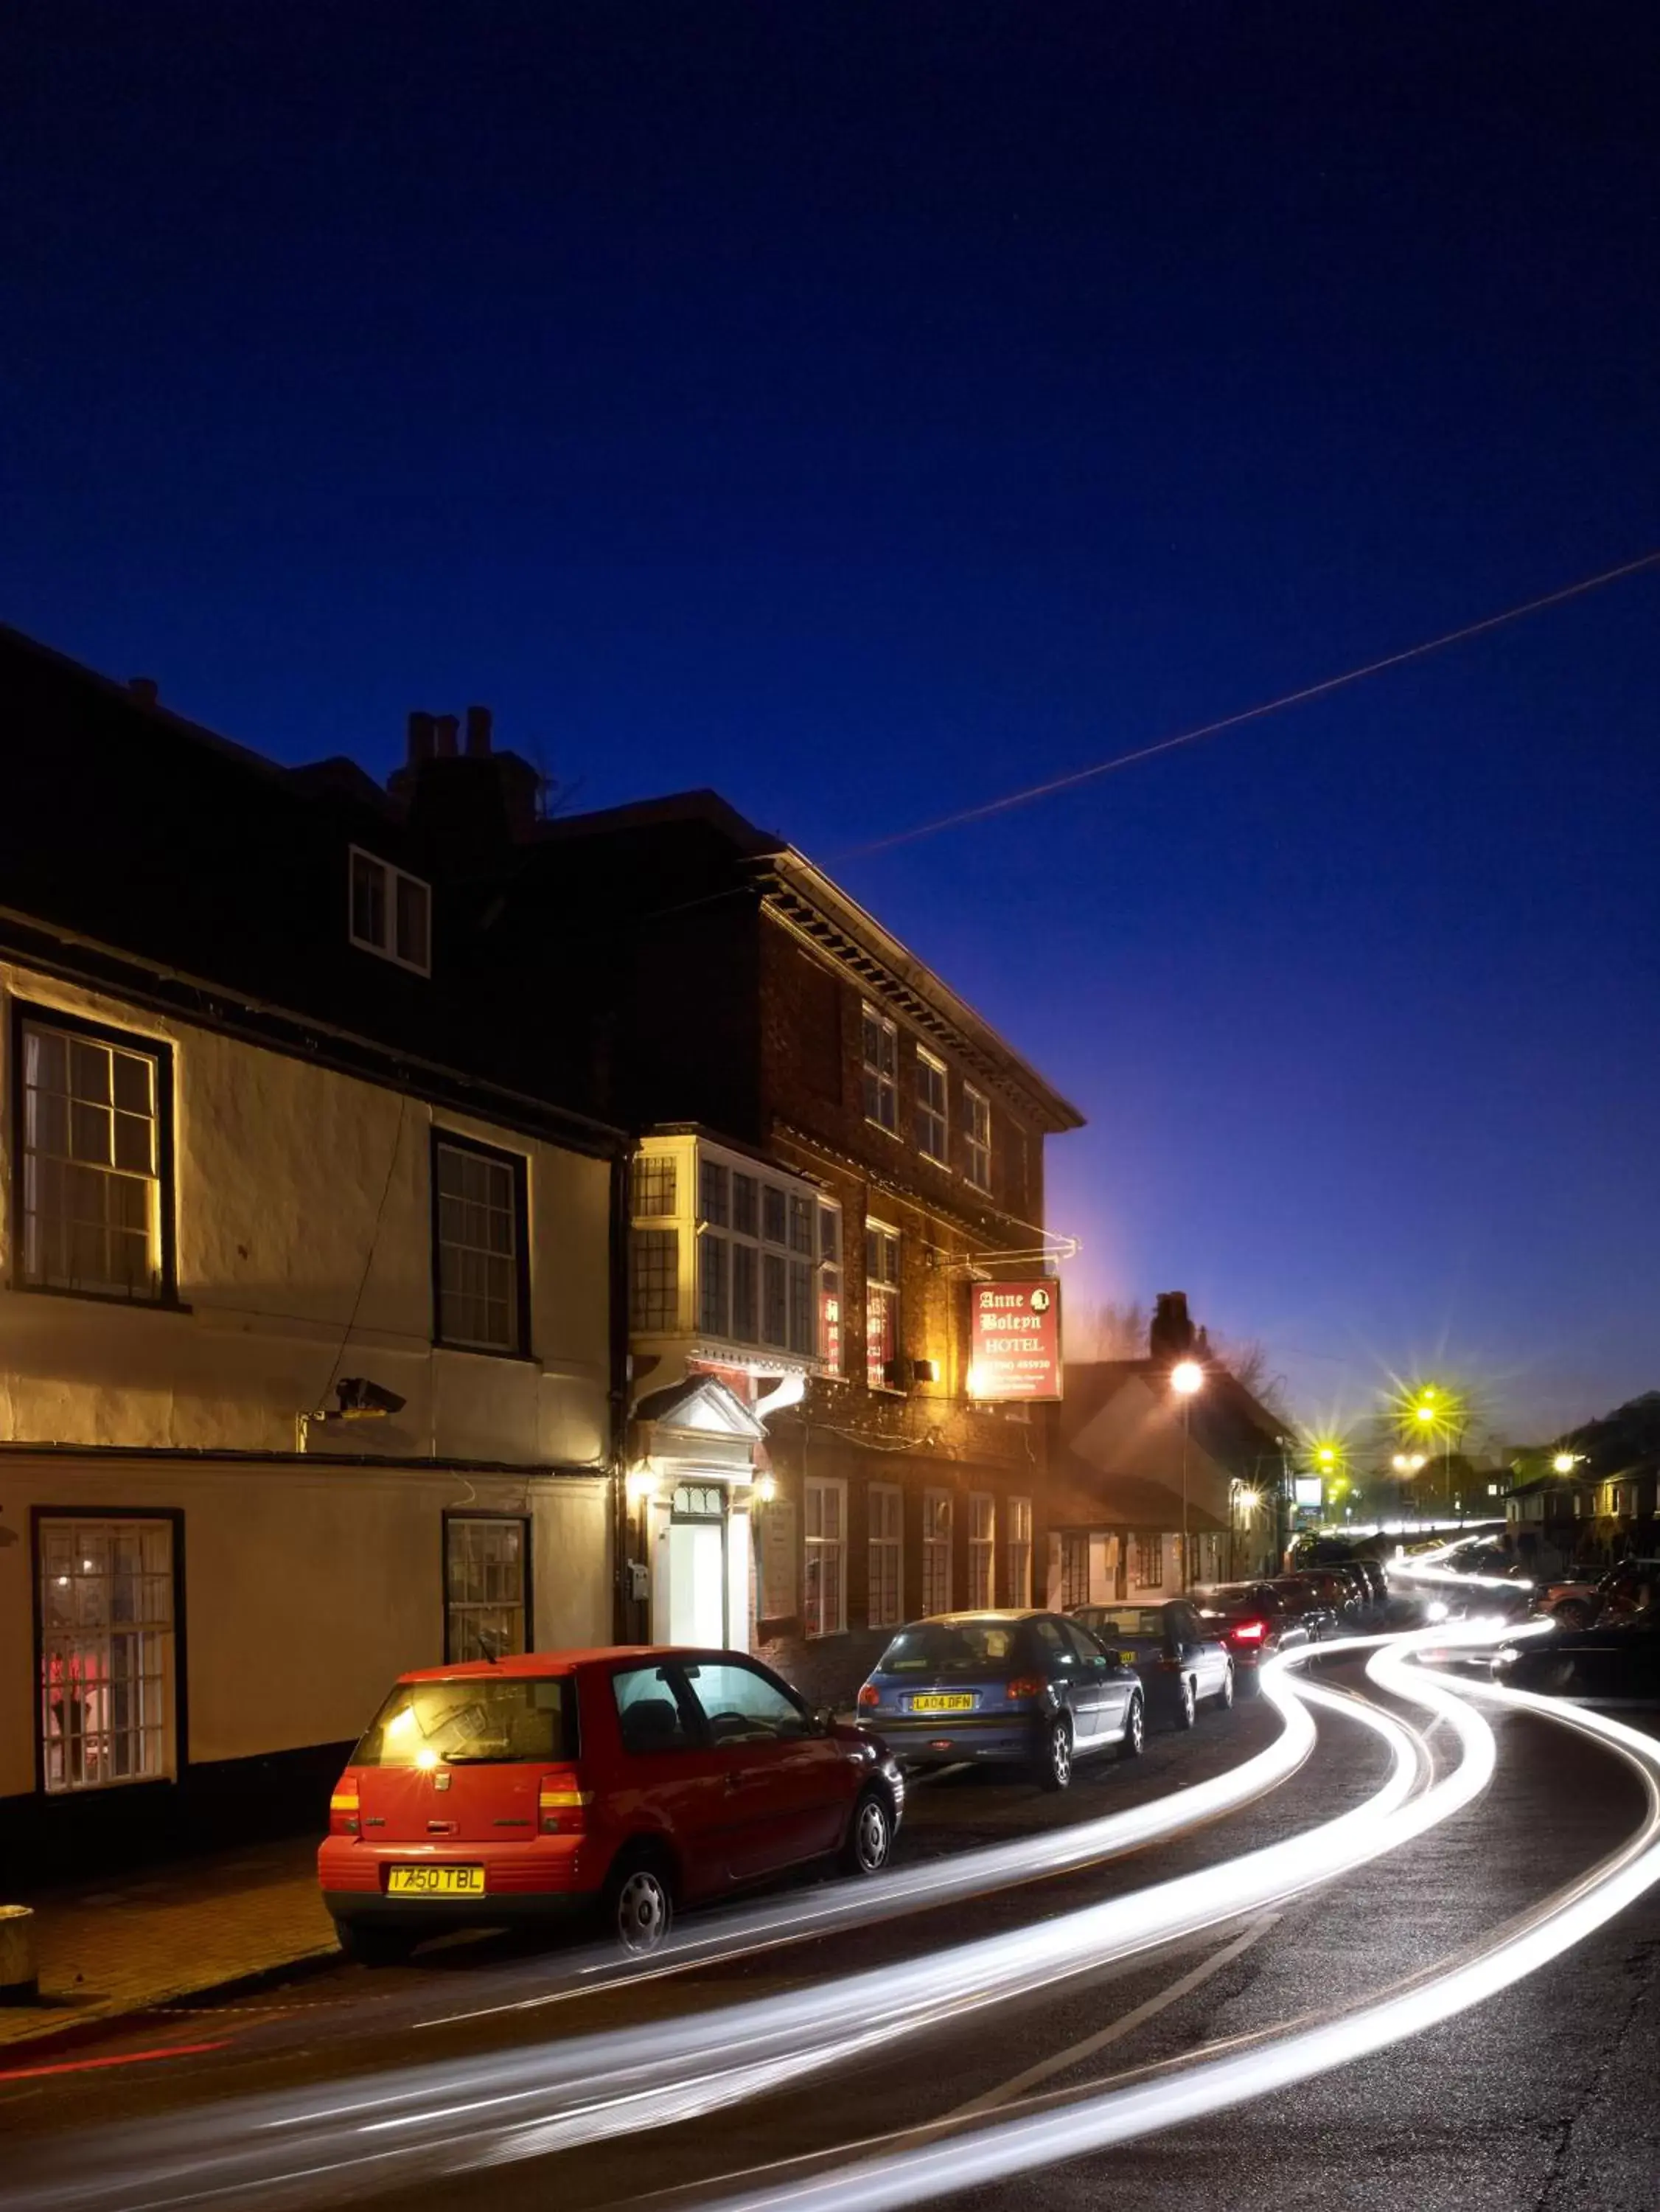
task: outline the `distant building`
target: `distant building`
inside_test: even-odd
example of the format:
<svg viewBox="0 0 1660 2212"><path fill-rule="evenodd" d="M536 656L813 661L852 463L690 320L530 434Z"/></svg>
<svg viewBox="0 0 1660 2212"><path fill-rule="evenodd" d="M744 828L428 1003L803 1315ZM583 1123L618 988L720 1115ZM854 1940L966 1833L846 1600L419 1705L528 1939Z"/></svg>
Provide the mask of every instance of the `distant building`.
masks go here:
<svg viewBox="0 0 1660 2212"><path fill-rule="evenodd" d="M1059 1606L1167 1597L1188 1587L1274 1571L1278 1516L1292 1445L1284 1424L1210 1357L1208 1344L1190 1319L1184 1293L1159 1297L1146 1358L1069 1363L1051 1474L1048 1601ZM1176 1363L1191 1358L1203 1368L1203 1385L1189 1397L1178 1396L1170 1381Z"/></svg>

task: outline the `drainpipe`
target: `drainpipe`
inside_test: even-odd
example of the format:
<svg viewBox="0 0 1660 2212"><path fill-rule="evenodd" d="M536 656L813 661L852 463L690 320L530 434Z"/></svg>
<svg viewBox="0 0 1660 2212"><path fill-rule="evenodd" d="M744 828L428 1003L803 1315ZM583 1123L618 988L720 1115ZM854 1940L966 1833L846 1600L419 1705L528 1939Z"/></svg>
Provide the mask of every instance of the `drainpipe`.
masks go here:
<svg viewBox="0 0 1660 2212"><path fill-rule="evenodd" d="M628 1156L615 1153L610 1163L609 1242L609 1371L608 1401L611 1436L609 1460L612 1490L614 1637L618 1643L638 1642L633 1617L637 1607L629 1592L628 1559L630 1543L629 1511L626 1485L626 1470L630 1372L628 1279L629 1249Z"/></svg>

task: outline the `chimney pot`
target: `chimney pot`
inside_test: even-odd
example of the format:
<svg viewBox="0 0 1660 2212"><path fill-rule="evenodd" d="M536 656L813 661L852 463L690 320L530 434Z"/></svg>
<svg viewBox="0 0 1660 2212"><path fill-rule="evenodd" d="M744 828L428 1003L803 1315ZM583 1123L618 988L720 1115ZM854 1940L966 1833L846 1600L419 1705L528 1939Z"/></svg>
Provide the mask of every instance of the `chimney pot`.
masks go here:
<svg viewBox="0 0 1660 2212"><path fill-rule="evenodd" d="M128 679L128 690L136 701L143 705L152 707L158 703L159 686L155 678L135 675Z"/></svg>
<svg viewBox="0 0 1660 2212"><path fill-rule="evenodd" d="M457 750L458 719L453 715L441 715L434 718L434 726L436 753L439 757L454 757Z"/></svg>
<svg viewBox="0 0 1660 2212"><path fill-rule="evenodd" d="M465 748L470 757L487 757L491 751L493 715L490 708L482 705L470 705L466 708L465 725Z"/></svg>
<svg viewBox="0 0 1660 2212"><path fill-rule="evenodd" d="M434 750L434 726L433 714L421 711L410 711L408 719L408 763L412 768L432 757Z"/></svg>

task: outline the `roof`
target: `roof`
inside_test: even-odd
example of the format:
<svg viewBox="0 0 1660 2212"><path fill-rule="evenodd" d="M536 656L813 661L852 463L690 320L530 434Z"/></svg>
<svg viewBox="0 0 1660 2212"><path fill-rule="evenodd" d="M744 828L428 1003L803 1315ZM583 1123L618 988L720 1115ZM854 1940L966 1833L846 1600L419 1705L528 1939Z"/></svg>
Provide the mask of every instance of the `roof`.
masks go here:
<svg viewBox="0 0 1660 2212"><path fill-rule="evenodd" d="M1165 1484L1149 1479L1104 1474L1064 1448L1051 1454L1046 1516L1050 1529L1075 1531L1128 1528L1164 1533L1180 1529L1182 1518L1181 1495ZM1228 1526L1190 1496L1186 1521L1190 1533L1222 1533Z"/></svg>
<svg viewBox="0 0 1660 2212"><path fill-rule="evenodd" d="M1186 1401L1187 1419L1194 1441L1215 1462L1238 1473L1242 1462L1280 1457L1289 1424L1262 1403L1223 1366L1215 1362L1206 1366L1204 1387ZM1078 1433L1131 1378L1141 1378L1160 1388L1169 1371L1168 1361L1147 1358L1084 1362L1065 1361L1060 1428L1063 1441Z"/></svg>

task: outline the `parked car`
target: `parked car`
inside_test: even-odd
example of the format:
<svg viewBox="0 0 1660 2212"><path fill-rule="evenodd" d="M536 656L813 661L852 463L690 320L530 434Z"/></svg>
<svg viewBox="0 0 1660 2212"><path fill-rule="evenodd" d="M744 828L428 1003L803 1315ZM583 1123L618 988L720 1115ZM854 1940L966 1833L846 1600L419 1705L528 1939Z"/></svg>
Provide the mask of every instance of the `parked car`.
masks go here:
<svg viewBox="0 0 1660 2212"><path fill-rule="evenodd" d="M894 1635L857 1695L858 1718L878 1730L884 1743L912 1768L936 1768L965 1761L1030 1766L1046 1790L1064 1790L1070 1783L1075 1761L1115 1747L1122 1758L1139 1757L1144 1741L1147 1702L1136 1668L1120 1654L1108 1651L1066 1617L1042 1611L1009 1609L934 1616L909 1625Z"/></svg>
<svg viewBox="0 0 1660 2212"><path fill-rule="evenodd" d="M809 1705L781 1679L747 1655L726 1650L635 1647L531 1655L421 1670L402 1675L351 1756L330 1801L330 1832L318 1850L319 1886L344 1950L370 1963L403 1957L422 1939L462 1924L503 1926L594 1907L626 1949L648 1953L663 1942L675 1909L815 1859L836 1857L851 1874L873 1875L887 1864L904 1808L903 1777L885 1747Z"/></svg>
<svg viewBox="0 0 1660 2212"><path fill-rule="evenodd" d="M1361 1568L1361 1577L1367 1584L1367 1595L1364 1601L1351 1576L1333 1566L1312 1566L1300 1569L1295 1579L1308 1584L1333 1616L1337 1632L1354 1632L1364 1626L1373 1607L1369 1578ZM1276 1588L1281 1578L1275 1578Z"/></svg>
<svg viewBox="0 0 1660 2212"><path fill-rule="evenodd" d="M1131 1657L1142 1686L1149 1717L1163 1713L1180 1729L1194 1727L1199 1702L1214 1698L1226 1711L1234 1699L1234 1664L1223 1638L1207 1632L1196 1607L1187 1600L1173 1600L1154 1605L1081 1606L1068 1616L1085 1627L1109 1652L1122 1651Z"/></svg>
<svg viewBox="0 0 1660 2212"><path fill-rule="evenodd" d="M1273 1577L1270 1585L1284 1604L1302 1620L1312 1641L1319 1641L1340 1632L1340 1613L1315 1586L1311 1577L1301 1574Z"/></svg>
<svg viewBox="0 0 1660 2212"><path fill-rule="evenodd" d="M1555 1628L1547 1634L1499 1648L1491 1662L1494 1680L1508 1686L1601 1703L1660 1703L1660 1606L1654 1605L1621 1618L1609 1618L1584 1628Z"/></svg>
<svg viewBox="0 0 1660 2212"><path fill-rule="evenodd" d="M1375 1558L1358 1554L1353 1560L1342 1564L1358 1573L1366 1585L1367 1606L1379 1618L1387 1606L1390 1592L1387 1572L1384 1564Z"/></svg>
<svg viewBox="0 0 1660 2212"><path fill-rule="evenodd" d="M1546 1583L1536 1595L1536 1609L1548 1613L1565 1628L1583 1628L1608 1617L1634 1613L1660 1597L1660 1561L1633 1559L1596 1577Z"/></svg>
<svg viewBox="0 0 1660 2212"><path fill-rule="evenodd" d="M1284 1604L1278 1593L1266 1582L1251 1582L1203 1587L1194 1593L1205 1633L1221 1636L1236 1666L1236 1685L1240 1694L1254 1694L1258 1689L1258 1670L1262 1661L1283 1650L1305 1645L1311 1640L1305 1623Z"/></svg>

